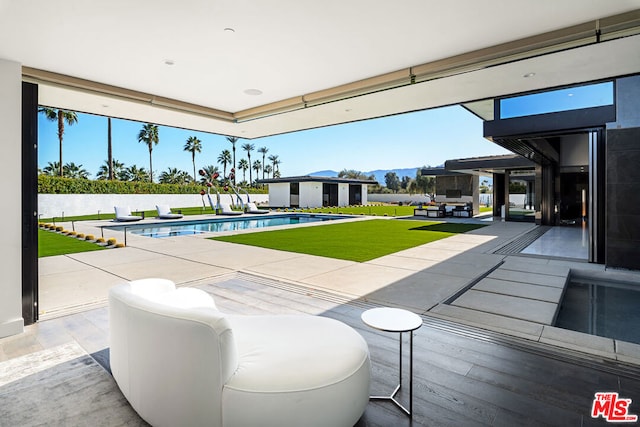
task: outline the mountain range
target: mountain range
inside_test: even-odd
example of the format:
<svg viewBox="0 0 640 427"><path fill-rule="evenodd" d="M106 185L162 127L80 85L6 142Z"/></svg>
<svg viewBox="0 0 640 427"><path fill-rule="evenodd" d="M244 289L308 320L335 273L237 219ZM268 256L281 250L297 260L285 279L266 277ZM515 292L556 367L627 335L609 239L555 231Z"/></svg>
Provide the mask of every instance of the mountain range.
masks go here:
<svg viewBox="0 0 640 427"><path fill-rule="evenodd" d="M385 175L389 172L395 172L399 179L405 176L412 178L416 177L417 170L422 167L408 168L389 169L383 170L363 171L362 173L367 176L373 175L380 185L385 185ZM331 170L321 170L323 171L318 171L307 174L307 175L312 176L337 177L339 172Z"/></svg>

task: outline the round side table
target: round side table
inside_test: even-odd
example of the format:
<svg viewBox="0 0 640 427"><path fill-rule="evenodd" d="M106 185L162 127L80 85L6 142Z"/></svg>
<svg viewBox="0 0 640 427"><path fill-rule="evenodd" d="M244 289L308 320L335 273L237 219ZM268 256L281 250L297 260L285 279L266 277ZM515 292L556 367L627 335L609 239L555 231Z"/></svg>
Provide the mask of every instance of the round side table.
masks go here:
<svg viewBox="0 0 640 427"><path fill-rule="evenodd" d="M393 393L389 396L370 396L370 400L390 400L410 417L412 416L413 366L413 332L422 326L422 319L415 313L403 309L384 307L367 310L361 314L361 318L364 323L372 328L387 332L394 332L399 333L399 382ZM405 408L395 397L402 386L402 334L405 332L410 332L409 387L409 409Z"/></svg>

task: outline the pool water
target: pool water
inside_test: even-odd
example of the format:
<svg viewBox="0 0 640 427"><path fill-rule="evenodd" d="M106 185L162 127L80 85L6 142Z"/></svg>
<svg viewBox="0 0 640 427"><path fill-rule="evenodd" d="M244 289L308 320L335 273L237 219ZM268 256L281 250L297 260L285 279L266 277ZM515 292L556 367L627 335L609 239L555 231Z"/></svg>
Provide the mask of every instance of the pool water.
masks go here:
<svg viewBox="0 0 640 427"><path fill-rule="evenodd" d="M590 281L581 279L575 279L567 287L556 321L555 326L562 328L599 336L640 344L640 329L636 326L640 324L640 285L617 282Z"/></svg>
<svg viewBox="0 0 640 427"><path fill-rule="evenodd" d="M335 220L349 218L348 216L305 214L297 214L293 215L270 215L266 217L231 217L210 219L189 221L155 223L151 224L125 225L110 227L109 228L121 231L126 228L128 233L155 238L159 238L179 236L199 234L207 232L220 232L251 229L257 229L283 225L300 224Z"/></svg>

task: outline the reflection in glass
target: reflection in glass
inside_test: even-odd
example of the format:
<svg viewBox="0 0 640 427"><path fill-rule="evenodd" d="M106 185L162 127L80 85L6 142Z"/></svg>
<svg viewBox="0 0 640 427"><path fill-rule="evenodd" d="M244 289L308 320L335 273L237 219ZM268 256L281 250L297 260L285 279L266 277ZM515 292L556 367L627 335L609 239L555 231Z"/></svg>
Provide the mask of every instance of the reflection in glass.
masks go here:
<svg viewBox="0 0 640 427"><path fill-rule="evenodd" d="M521 170L517 171L511 171L509 175L509 190L508 217L510 220L531 221L535 221L535 172L532 170Z"/></svg>
<svg viewBox="0 0 640 427"><path fill-rule="evenodd" d="M614 103L614 93L613 82L607 82L590 85L568 88L502 99L500 101L500 118L505 119L509 118L564 111L610 105Z"/></svg>

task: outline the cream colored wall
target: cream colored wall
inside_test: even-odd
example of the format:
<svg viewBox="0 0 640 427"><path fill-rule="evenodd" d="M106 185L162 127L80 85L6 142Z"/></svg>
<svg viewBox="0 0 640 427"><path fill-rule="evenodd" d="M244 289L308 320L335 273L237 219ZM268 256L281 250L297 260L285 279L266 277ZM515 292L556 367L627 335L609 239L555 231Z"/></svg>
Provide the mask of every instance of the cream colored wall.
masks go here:
<svg viewBox="0 0 640 427"><path fill-rule="evenodd" d="M348 206L349 204L349 184L347 183L339 183L338 186L338 206Z"/></svg>
<svg viewBox="0 0 640 427"><path fill-rule="evenodd" d="M0 192L2 196L3 250L0 259L0 270L2 274L0 280L0 337L22 333L24 322L22 317L21 296L22 279L21 264L21 122L22 85L21 64L0 59L0 117L2 117L2 138L0 138L0 149L2 153L3 163L0 173Z"/></svg>
<svg viewBox="0 0 640 427"><path fill-rule="evenodd" d="M323 187L321 182L300 182L300 196L299 207L322 207L322 187Z"/></svg>
<svg viewBox="0 0 640 427"><path fill-rule="evenodd" d="M270 183L269 186L269 206L280 207L290 207L290 187L289 183Z"/></svg>
<svg viewBox="0 0 640 427"><path fill-rule="evenodd" d="M40 218L63 217L97 214L114 214L114 206L129 206L133 211L146 210L154 210L156 205L164 204L174 208L203 207L203 197L199 194L133 194L129 195L121 194L38 194L38 213ZM255 203L262 204L268 201L269 197L265 194L249 194L250 200ZM223 192L221 196L221 202L233 204L237 203L237 198L235 194ZM212 191L211 198L215 204L217 195ZM240 193L242 199L246 204L247 194ZM205 207L209 207L209 200L204 196Z"/></svg>

